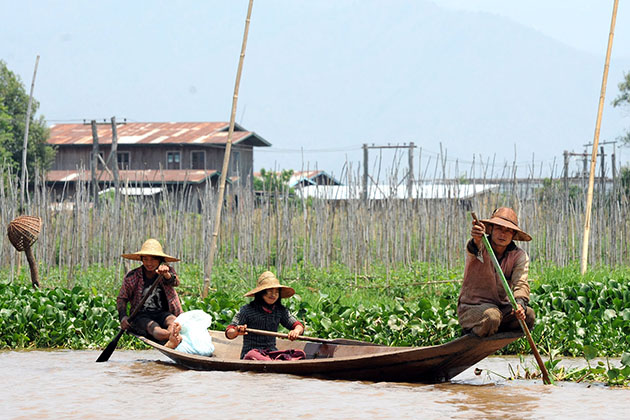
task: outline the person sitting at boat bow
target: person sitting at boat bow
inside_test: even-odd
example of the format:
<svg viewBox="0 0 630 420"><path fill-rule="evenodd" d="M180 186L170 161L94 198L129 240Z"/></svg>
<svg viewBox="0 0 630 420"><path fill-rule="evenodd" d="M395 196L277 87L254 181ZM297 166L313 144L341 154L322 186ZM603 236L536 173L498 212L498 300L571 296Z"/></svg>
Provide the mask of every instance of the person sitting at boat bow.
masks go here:
<svg viewBox="0 0 630 420"><path fill-rule="evenodd" d="M535 320L535 313L529 305L530 289L528 280L529 258L526 252L515 244L514 241L531 241L531 236L519 228L517 216L512 208L502 207L495 210L490 219L473 222L471 233L472 238L468 242L466 248L466 261L463 282L458 301L457 311L459 323L465 332L471 332L482 337L492 335L500 331L520 329L518 320L524 321L531 330ZM487 231L489 235L489 241L518 305L518 310L514 311L509 301L500 277L495 270L491 257L482 243L482 236Z"/></svg>
<svg viewBox="0 0 630 420"><path fill-rule="evenodd" d="M164 342L168 340L176 317L183 312L175 287L180 284L175 270L166 263L179 261L179 259L165 254L159 241L155 239L148 239L143 244L140 251L130 254L122 254L123 258L142 262L142 266L129 271L125 276L117 298L117 309L122 329L130 329L138 334ZM157 285L133 320L129 320L127 313L128 303L132 313L160 276L162 276L161 283Z"/></svg>
<svg viewBox="0 0 630 420"><path fill-rule="evenodd" d="M288 357L295 358L305 358L304 353L300 350L294 350L287 355L268 355L277 350L275 337L247 333L247 327L276 332L280 323L289 330L288 338L293 341L304 332L304 325L281 303L281 299L293 296L296 292L293 288L282 285L273 273L269 271L265 271L258 277L256 287L245 294L245 297L254 297L253 301L241 307L226 330L224 335L229 339L233 339L240 335L244 335L243 340L243 345L240 358L247 360L271 360L274 356L282 358Z"/></svg>

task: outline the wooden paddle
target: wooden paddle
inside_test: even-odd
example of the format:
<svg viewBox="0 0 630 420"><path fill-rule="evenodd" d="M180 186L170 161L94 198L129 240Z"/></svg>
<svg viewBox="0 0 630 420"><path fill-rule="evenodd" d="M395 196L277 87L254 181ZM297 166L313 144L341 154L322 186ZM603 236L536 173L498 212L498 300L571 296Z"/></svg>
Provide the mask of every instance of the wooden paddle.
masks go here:
<svg viewBox="0 0 630 420"><path fill-rule="evenodd" d="M115 350L117 346L118 342L126 330L120 328L119 332L103 351L96 361L97 362L104 362L108 361L112 354ZM139 311L144 305L147 299L153 292L157 286L164 277L160 274L154 283L153 283L148 292L142 299L139 304L132 312L129 316L128 321L132 321Z"/></svg>
<svg viewBox="0 0 630 420"><path fill-rule="evenodd" d="M482 236L482 241L487 251L491 258L495 268L495 270L499 275L502 281L503 286L514 311L518 310L518 305L503 272L489 241L486 233L484 232ZM542 373L544 384L552 384L547 370L534 342L530 332L524 321L519 319L519 323L522 329L525 334L535 358ZM471 211L471 215L475 223L478 223L479 221L475 213Z"/></svg>
<svg viewBox="0 0 630 420"><path fill-rule="evenodd" d="M325 344L344 345L367 346L377 346L379 345L366 342L355 340L339 338L337 339L324 339L315 337L303 336L297 336L297 340L307 341ZM264 330L253 329L251 328L246 328L246 332L260 335L269 336L280 338L288 339L288 334L281 333Z"/></svg>

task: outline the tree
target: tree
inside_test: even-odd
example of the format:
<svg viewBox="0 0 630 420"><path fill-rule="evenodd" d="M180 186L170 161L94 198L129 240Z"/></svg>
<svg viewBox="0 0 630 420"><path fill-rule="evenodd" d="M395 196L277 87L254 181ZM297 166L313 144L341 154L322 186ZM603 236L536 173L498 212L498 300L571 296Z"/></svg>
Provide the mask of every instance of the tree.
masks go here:
<svg viewBox="0 0 630 420"><path fill-rule="evenodd" d="M625 166L621 168L620 173L620 179L623 193L627 196L630 196L630 167L626 166Z"/></svg>
<svg viewBox="0 0 630 420"><path fill-rule="evenodd" d="M630 72L629 72L624 75L625 80L618 84L620 95L613 100L613 107L624 106L630 106ZM630 145L630 129L621 139L625 145Z"/></svg>
<svg viewBox="0 0 630 420"><path fill-rule="evenodd" d="M0 167L5 169L9 168L14 173L21 174L22 166L22 154L29 97L19 77L7 68L6 63L0 59ZM47 142L49 131L42 116L37 119L34 117L39 106L37 101L33 98L29 126L27 158L27 172L31 177L37 168L42 171L48 169L54 160L55 150Z"/></svg>
<svg viewBox="0 0 630 420"><path fill-rule="evenodd" d="M284 170L280 173L278 173L261 169L261 178L254 178L254 190L259 191L264 191L268 193L282 193L287 192L292 193L292 189L287 185L293 173L293 170Z"/></svg>

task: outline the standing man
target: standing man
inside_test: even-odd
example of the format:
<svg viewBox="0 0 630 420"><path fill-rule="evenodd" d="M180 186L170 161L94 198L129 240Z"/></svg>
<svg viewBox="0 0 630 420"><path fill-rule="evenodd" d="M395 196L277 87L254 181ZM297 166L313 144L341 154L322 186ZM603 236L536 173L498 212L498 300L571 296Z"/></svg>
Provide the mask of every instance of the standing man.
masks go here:
<svg viewBox="0 0 630 420"><path fill-rule="evenodd" d="M535 316L533 309L528 306L530 293L528 278L529 258L526 252L517 246L513 241L531 241L531 236L519 228L517 216L512 208L502 207L495 210L490 219L473 222L471 233L472 238L468 242L466 248L466 259L463 284L459 297L457 310L459 322L465 333L473 333L482 337L489 336L501 331L519 329L519 320L524 321L530 329L534 326ZM489 241L517 303L518 310L514 311L509 301L500 277L496 272L491 257L481 242L484 232L488 233Z"/></svg>

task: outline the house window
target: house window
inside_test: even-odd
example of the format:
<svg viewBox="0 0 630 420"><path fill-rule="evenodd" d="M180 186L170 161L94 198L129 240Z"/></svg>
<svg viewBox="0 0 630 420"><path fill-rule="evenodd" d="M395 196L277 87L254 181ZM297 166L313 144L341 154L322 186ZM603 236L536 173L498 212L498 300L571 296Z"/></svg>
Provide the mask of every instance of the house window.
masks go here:
<svg viewBox="0 0 630 420"><path fill-rule="evenodd" d="M205 151L192 151L191 154L191 169L205 169L206 165L205 164Z"/></svg>
<svg viewBox="0 0 630 420"><path fill-rule="evenodd" d="M171 152L167 152L167 162L166 169L180 169L181 155L179 151L173 151Z"/></svg>
<svg viewBox="0 0 630 420"><path fill-rule="evenodd" d="M128 152L117 152L117 161L118 169L121 170L129 170L130 168L130 153Z"/></svg>

